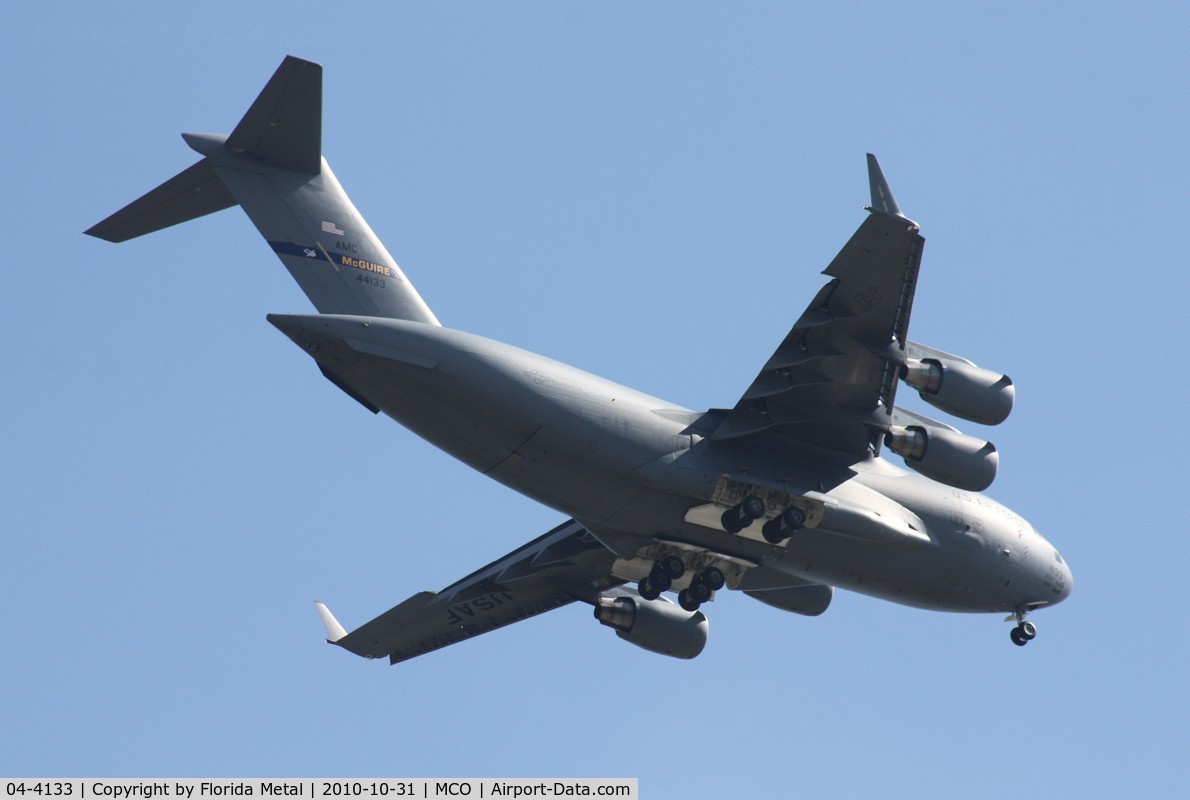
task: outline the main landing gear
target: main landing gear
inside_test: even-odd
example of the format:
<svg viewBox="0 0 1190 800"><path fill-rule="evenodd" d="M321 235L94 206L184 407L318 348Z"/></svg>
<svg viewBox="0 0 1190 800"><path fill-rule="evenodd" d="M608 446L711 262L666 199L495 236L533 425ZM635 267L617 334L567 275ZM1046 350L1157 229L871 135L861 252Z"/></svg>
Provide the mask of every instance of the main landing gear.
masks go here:
<svg viewBox="0 0 1190 800"><path fill-rule="evenodd" d="M675 580L682 578L686 572L686 566L680 557L669 555L655 562L649 574L638 583L638 591L641 597L647 600L655 600L664 592L669 590ZM701 604L709 600L714 592L722 588L726 582L725 574L714 566L705 569L691 579L688 587L680 591L678 597L679 604L684 610L692 612L697 610Z"/></svg>
<svg viewBox="0 0 1190 800"><path fill-rule="evenodd" d="M686 567L682 559L671 554L655 562L649 575L640 581L638 585L638 591L642 598L649 600L655 600L664 592L669 590L674 580L680 579L685 573Z"/></svg>
<svg viewBox="0 0 1190 800"><path fill-rule="evenodd" d="M762 529L763 536L770 544L778 544L782 541L789 538L797 531L805 526L806 520L805 512L801 508L791 505L786 508L781 514L765 523Z"/></svg>
<svg viewBox="0 0 1190 800"><path fill-rule="evenodd" d="M752 522L764 516L765 512L765 505L762 499L754 495L748 495L737 505L726 510L721 517L721 524L728 533L736 534L753 523Z"/></svg>
<svg viewBox="0 0 1190 800"><path fill-rule="evenodd" d="M679 593L678 598L679 605L685 610L691 612L696 611L702 603L708 601L714 592L722 588L725 584L725 577L723 572L715 567L708 567L690 581L690 585Z"/></svg>
<svg viewBox="0 0 1190 800"><path fill-rule="evenodd" d="M1034 624L1025 620L1025 612L1015 612L1012 618L1016 620L1017 626L1013 628L1010 634L1010 638L1013 643L1018 646L1023 646L1036 637L1037 633L1037 629Z"/></svg>
<svg viewBox="0 0 1190 800"><path fill-rule="evenodd" d="M748 495L739 504L724 511L721 517L721 524L726 531L733 534L738 533L765 515L766 509L763 500L755 495ZM762 527L762 533L766 541L775 545L789 538L804 526L807 518L804 510L794 505L789 505L782 513L766 522Z"/></svg>

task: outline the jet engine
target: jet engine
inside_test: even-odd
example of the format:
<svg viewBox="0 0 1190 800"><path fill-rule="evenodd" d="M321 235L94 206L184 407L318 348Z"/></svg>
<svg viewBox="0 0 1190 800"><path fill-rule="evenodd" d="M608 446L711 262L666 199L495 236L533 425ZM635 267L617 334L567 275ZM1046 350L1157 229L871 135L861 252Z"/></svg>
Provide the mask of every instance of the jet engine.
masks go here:
<svg viewBox="0 0 1190 800"><path fill-rule="evenodd" d="M979 424L996 425L1005 420L1012 410L1015 394L1014 385L1008 376L980 367L965 359L911 342L907 348L907 359L902 376L906 383L917 390L924 401L948 413Z"/></svg>
<svg viewBox="0 0 1190 800"><path fill-rule="evenodd" d="M928 477L954 487L976 492L985 490L994 480L998 465L998 453L992 443L962 434L950 428L919 425L898 426L894 425L885 437L885 443L891 451L902 456L907 466Z"/></svg>
<svg viewBox="0 0 1190 800"><path fill-rule="evenodd" d="M707 619L700 611L688 612L666 599L646 600L637 595L601 595L596 604L593 616L603 624L614 629L619 637L648 651L684 659L692 659L701 653L707 641L709 627Z"/></svg>

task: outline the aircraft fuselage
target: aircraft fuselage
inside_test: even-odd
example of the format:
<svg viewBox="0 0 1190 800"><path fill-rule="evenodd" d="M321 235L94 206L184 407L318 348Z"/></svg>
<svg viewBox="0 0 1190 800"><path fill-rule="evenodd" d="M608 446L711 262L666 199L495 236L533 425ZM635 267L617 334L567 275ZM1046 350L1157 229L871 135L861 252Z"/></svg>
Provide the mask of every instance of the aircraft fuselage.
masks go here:
<svg viewBox="0 0 1190 800"><path fill-rule="evenodd" d="M704 548L782 573L912 606L956 611L1011 612L1061 601L1071 590L1070 572L1055 549L1020 516L981 494L950 488L875 457L839 477L785 459L781 455L707 438L694 422L702 415L537 354L472 334L407 321L330 315L273 316L269 319L356 396L475 469L532 498L580 521L628 561L657 541ZM779 545L688 520L690 509L710 502L724 476L794 493L821 486L823 495L888 519L911 519L923 538L879 542L808 528Z"/></svg>

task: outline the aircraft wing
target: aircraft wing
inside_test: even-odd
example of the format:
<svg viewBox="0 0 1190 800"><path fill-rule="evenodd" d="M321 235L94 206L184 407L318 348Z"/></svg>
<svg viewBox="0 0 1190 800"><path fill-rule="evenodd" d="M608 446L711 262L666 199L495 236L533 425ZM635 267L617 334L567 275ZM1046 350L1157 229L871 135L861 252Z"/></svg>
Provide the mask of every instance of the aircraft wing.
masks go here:
<svg viewBox="0 0 1190 800"><path fill-rule="evenodd" d="M745 439L823 464L844 467L879 453L881 439L890 422L900 366L904 364L907 333L924 241L915 222L902 215L874 156L867 155L872 197L871 213L823 273L832 278L815 297L739 401L715 431L714 440Z"/></svg>
<svg viewBox="0 0 1190 800"><path fill-rule="evenodd" d="M317 604L328 632L328 641L367 659L386 657L394 664L579 600L594 603L602 592L623 582L610 575L615 556L573 519L436 593L424 590L347 634L322 603Z"/></svg>

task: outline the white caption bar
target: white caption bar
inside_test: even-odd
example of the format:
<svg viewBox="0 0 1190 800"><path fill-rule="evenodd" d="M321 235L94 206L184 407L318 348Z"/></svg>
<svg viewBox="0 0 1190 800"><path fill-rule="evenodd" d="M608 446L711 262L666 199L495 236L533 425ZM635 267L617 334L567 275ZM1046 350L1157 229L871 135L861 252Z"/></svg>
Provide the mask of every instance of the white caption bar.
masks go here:
<svg viewBox="0 0 1190 800"><path fill-rule="evenodd" d="M325 798L372 800L376 798L421 798L425 800L455 798L512 800L522 798L590 797L638 799L638 779L475 779L392 778L352 779L142 779L126 778L110 779L0 778L0 798L7 800L152 800L158 798L178 798L182 800L289 797L317 800Z"/></svg>

